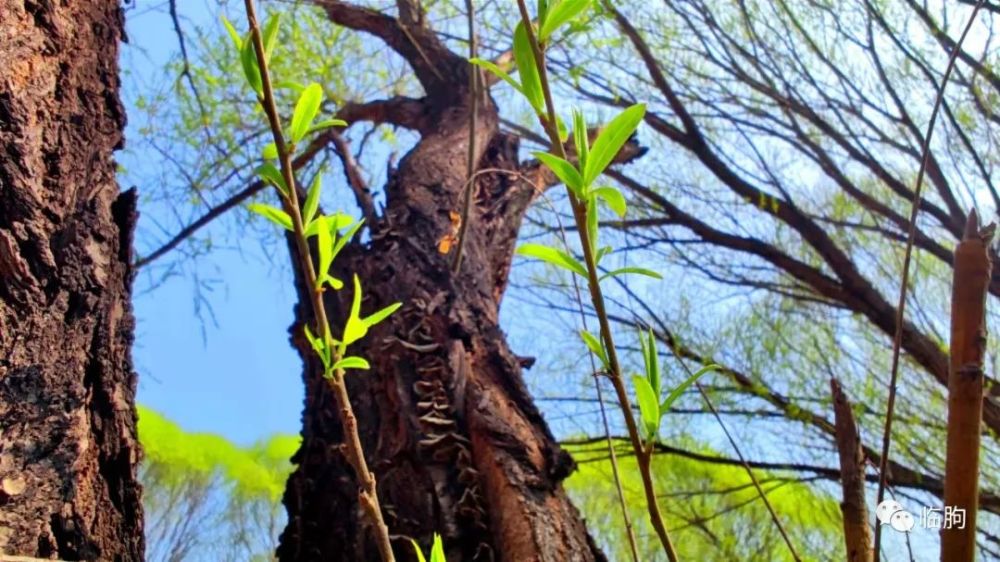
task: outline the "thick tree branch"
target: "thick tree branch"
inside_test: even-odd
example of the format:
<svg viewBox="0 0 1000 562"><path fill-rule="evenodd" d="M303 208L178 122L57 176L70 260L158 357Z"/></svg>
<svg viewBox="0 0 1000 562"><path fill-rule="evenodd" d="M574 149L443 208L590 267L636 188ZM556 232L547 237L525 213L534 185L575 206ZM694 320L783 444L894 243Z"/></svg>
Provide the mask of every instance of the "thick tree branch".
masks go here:
<svg viewBox="0 0 1000 562"><path fill-rule="evenodd" d="M410 0L399 2L400 19L393 17L373 9L335 0L310 0L314 4L323 9L332 22L345 27L370 34L380 39L408 63L428 95L436 93L448 96L454 93L448 90L455 84L464 83L466 61L448 49L434 31L421 24L423 17L417 2Z"/></svg>

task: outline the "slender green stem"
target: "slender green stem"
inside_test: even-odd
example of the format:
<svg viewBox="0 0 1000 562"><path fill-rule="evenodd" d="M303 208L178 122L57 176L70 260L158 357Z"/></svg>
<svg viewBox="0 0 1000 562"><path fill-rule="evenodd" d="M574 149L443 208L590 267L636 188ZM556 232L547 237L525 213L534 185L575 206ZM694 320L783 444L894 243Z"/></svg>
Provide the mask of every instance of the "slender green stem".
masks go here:
<svg viewBox="0 0 1000 562"><path fill-rule="evenodd" d="M678 558L669 536L658 505L652 478L651 463L651 450L643 444L632 410L613 339L600 285L596 261L587 228L586 205L575 196L571 189L567 188L568 195L581 244L586 268L591 299L599 324L600 332L608 357L610 376L625 422L631 444L637 458L651 522L670 562L677 562ZM558 132L557 115L548 81L543 50L539 44L524 0L517 0L522 21L533 53L539 76L547 113L540 121L550 139L552 153L565 160L566 154Z"/></svg>
<svg viewBox="0 0 1000 562"><path fill-rule="evenodd" d="M305 233L289 147L285 142L280 119L276 106L259 25L257 21L253 0L245 0L246 11L262 83L262 98L259 100L267 116L279 157L281 172L288 189L286 193L279 191L286 213L291 217L294 239L302 273L309 284L307 290L310 294L316 325L316 330L321 336L327 349L335 349L323 298ZM324 373L336 401L345 440L344 453L356 474L359 486L359 501L373 528L382 562L394 562L389 533L378 501L375 478L367 466L354 414L345 382L343 368ZM337 348L332 361L334 365L343 354L343 348Z"/></svg>

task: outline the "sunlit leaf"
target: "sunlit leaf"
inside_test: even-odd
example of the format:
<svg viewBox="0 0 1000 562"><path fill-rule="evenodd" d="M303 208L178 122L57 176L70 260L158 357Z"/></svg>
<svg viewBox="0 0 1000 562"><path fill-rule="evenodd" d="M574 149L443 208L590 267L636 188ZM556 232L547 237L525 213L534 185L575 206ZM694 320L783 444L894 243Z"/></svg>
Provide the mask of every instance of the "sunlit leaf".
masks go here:
<svg viewBox="0 0 1000 562"><path fill-rule="evenodd" d="M315 219L314 223L317 223L317 247L319 255L319 261L317 273L317 290L321 289L323 282L326 278L333 259L333 242L326 216L322 216Z"/></svg>
<svg viewBox="0 0 1000 562"><path fill-rule="evenodd" d="M362 320L366 327L370 328L380 323L402 306L402 303L397 302L382 309Z"/></svg>
<svg viewBox="0 0 1000 562"><path fill-rule="evenodd" d="M546 41L548 37L566 23L580 15L589 6L590 0L562 0L547 10L543 25L539 31L539 41Z"/></svg>
<svg viewBox="0 0 1000 562"><path fill-rule="evenodd" d="M646 377L649 381L655 395L659 397L662 389L660 364L657 352L656 343L651 329L648 333L644 333L640 332L640 343L644 358Z"/></svg>
<svg viewBox="0 0 1000 562"><path fill-rule="evenodd" d="M587 277L587 272L585 266L567 252L560 249L533 243L526 243L517 248L517 254L528 257L532 257L578 274L585 278Z"/></svg>
<svg viewBox="0 0 1000 562"><path fill-rule="evenodd" d="M576 148L578 161L580 170L585 170L587 161L589 156L589 142L587 126L582 113L578 110L574 110L573 115L574 127L573 131L574 135L574 143Z"/></svg>
<svg viewBox="0 0 1000 562"><path fill-rule="evenodd" d="M613 187L607 186L592 189L591 194L605 201L611 209L614 212L620 217L624 217L627 209L625 198L619 190Z"/></svg>
<svg viewBox="0 0 1000 562"><path fill-rule="evenodd" d="M275 142L270 142L263 148L262 153L262 158L266 160L274 160L278 158L278 150Z"/></svg>
<svg viewBox="0 0 1000 562"><path fill-rule="evenodd" d="M252 203L247 206L249 210L258 214L264 217L278 225L288 230L293 230L292 221L288 214L281 210L270 205L258 203Z"/></svg>
<svg viewBox="0 0 1000 562"><path fill-rule="evenodd" d="M263 92L261 76L254 47L253 42L248 35L243 42L240 54L241 62L244 72L245 77L252 90L260 97L263 97Z"/></svg>
<svg viewBox="0 0 1000 562"><path fill-rule="evenodd" d="M321 190L322 190L321 175L317 173L308 192L302 209L303 217L303 222L309 226L318 209Z"/></svg>
<svg viewBox="0 0 1000 562"><path fill-rule="evenodd" d="M515 31L513 47L514 55L521 81L522 92L537 113L545 114L545 105L541 82L535 60L524 23L519 23Z"/></svg>
<svg viewBox="0 0 1000 562"><path fill-rule="evenodd" d="M598 245L599 235L599 214L596 202L596 197L590 196L586 204L586 222L587 230L591 247L596 249Z"/></svg>
<svg viewBox="0 0 1000 562"><path fill-rule="evenodd" d="M471 58L469 62L487 70L503 80L510 85L517 91L523 95L525 95L524 91L520 83L515 80L507 73L491 61L479 58Z"/></svg>
<svg viewBox="0 0 1000 562"><path fill-rule="evenodd" d="M347 127L348 123L341 119L326 119L328 120L323 120L316 123L311 126L306 133L306 136L319 131L333 127Z"/></svg>
<svg viewBox="0 0 1000 562"><path fill-rule="evenodd" d="M587 347L598 357L602 364L606 369L609 368L609 361L605 349L597 337L585 330L581 330L580 335Z"/></svg>
<svg viewBox="0 0 1000 562"><path fill-rule="evenodd" d="M533 152L534 156L544 164L569 188L579 196L582 189L582 178L578 170L569 162L555 155L545 152Z"/></svg>
<svg viewBox="0 0 1000 562"><path fill-rule="evenodd" d="M241 52L243 45L243 39L233 25L223 13L220 18L236 48L237 52Z"/></svg>
<svg viewBox="0 0 1000 562"><path fill-rule="evenodd" d="M288 188L284 178L280 170L274 165L270 163L265 163L256 169L256 173L262 178L276 187L284 194L287 196L288 192Z"/></svg>
<svg viewBox="0 0 1000 562"><path fill-rule="evenodd" d="M269 61L273 52L275 45L280 22L280 13L275 13L267 22L262 33L262 41L265 53L265 60Z"/></svg>
<svg viewBox="0 0 1000 562"><path fill-rule="evenodd" d="M710 364L701 368L686 379L679 385L673 389L660 406L660 411L666 413L677 399L681 396L684 391L698 380L703 375L711 371L718 370L719 366L714 364Z"/></svg>
<svg viewBox="0 0 1000 562"><path fill-rule="evenodd" d="M342 341L342 345L345 346L352 344L362 338L367 334L368 328L360 317L360 308L362 296L360 281L356 273L353 277L354 287L354 291L352 305L344 330Z"/></svg>
<svg viewBox="0 0 1000 562"><path fill-rule="evenodd" d="M583 174L585 184L590 185L610 164L643 119L646 108L645 104L636 104L624 110L609 123L600 133L591 147L586 167Z"/></svg>
<svg viewBox="0 0 1000 562"><path fill-rule="evenodd" d="M646 268L638 267L623 267L607 272L599 277L599 281L603 281L605 279L622 275L631 274L635 274L642 275L657 279L663 279L662 275L655 271Z"/></svg>
<svg viewBox="0 0 1000 562"><path fill-rule="evenodd" d="M366 370L370 369L370 365L368 361L361 357L352 356L348 357L344 357L332 366L332 370L343 369L361 369Z"/></svg>
<svg viewBox="0 0 1000 562"><path fill-rule="evenodd" d="M650 438L655 438L659 431L660 415L660 406L657 397L648 380L644 377L636 375L633 378L633 383L636 393L636 399L639 407L641 420L646 430L647 434Z"/></svg>
<svg viewBox="0 0 1000 562"><path fill-rule="evenodd" d="M296 104L293 114L290 127L290 137L293 143L296 143L304 137L316 116L323 98L323 94L322 87L316 83L311 83L301 94Z"/></svg>

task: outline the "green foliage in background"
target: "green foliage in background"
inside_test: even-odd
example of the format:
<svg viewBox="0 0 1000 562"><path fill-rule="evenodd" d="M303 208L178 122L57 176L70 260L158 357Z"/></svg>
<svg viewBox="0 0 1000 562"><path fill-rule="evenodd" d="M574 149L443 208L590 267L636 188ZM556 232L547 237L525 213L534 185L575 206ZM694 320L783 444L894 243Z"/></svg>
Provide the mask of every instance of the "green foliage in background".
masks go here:
<svg viewBox="0 0 1000 562"><path fill-rule="evenodd" d="M664 490L664 515L682 560L715 561L749 560L792 561L791 556L742 466L717 464L675 455L657 454L652 461L657 490ZM800 479L801 475L755 469L756 475L776 511L780 514L796 545L802 545L804 560L828 560L843 559L842 531L836 485L828 494ZM609 460L606 441L599 440L585 445L570 445L566 447L578 464L578 469L566 482L567 489L586 520L588 528L611 561L631 559ZM641 560L655 560L663 554L660 544L648 523L648 516L643 506L643 492L634 457L625 442L616 442L624 492L636 538ZM672 443L687 451L712 457L723 456L722 452L682 436Z"/></svg>
<svg viewBox="0 0 1000 562"><path fill-rule="evenodd" d="M249 447L239 447L221 436L210 433L187 432L160 414L143 406L138 406L139 420L139 437L145 452L145 463L156 466L160 477L167 482L177 482L190 479L207 479L217 474L221 475L237 495L264 498L274 502L279 501L292 466L289 460L299 446L299 436L277 435Z"/></svg>

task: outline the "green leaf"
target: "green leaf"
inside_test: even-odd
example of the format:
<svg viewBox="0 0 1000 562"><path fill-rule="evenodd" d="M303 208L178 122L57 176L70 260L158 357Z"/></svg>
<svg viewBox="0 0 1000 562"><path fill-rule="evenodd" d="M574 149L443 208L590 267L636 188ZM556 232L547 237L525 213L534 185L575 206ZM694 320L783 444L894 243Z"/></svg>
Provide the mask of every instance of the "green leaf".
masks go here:
<svg viewBox="0 0 1000 562"><path fill-rule="evenodd" d="M262 34L262 41L264 48L266 61L270 61L275 45L275 40L277 36L280 20L280 13L277 13L271 17L266 24Z"/></svg>
<svg viewBox="0 0 1000 562"><path fill-rule="evenodd" d="M370 365L368 361L362 357L350 356L341 359L331 367L333 370L342 369L361 369L366 370L370 369Z"/></svg>
<svg viewBox="0 0 1000 562"><path fill-rule="evenodd" d="M549 36L563 25L578 16L588 7L590 0L563 0L547 10L545 18L539 33L539 41L546 41Z"/></svg>
<svg viewBox="0 0 1000 562"><path fill-rule="evenodd" d="M298 82L289 80L283 80L273 84L273 89L289 89L300 93L306 89L304 85Z"/></svg>
<svg viewBox="0 0 1000 562"><path fill-rule="evenodd" d="M599 214L596 202L596 197L590 196L587 201L586 210L586 224L591 248L596 249L598 245L599 233Z"/></svg>
<svg viewBox="0 0 1000 562"><path fill-rule="evenodd" d="M263 97L263 92L261 76L257 61L253 42L249 35L244 39L241 51L241 62L247 82L259 97Z"/></svg>
<svg viewBox="0 0 1000 562"><path fill-rule="evenodd" d="M320 358L326 370L329 370L330 366L330 361L329 350L327 349L323 340L314 335L308 325L304 325L304 329L305 335L311 346Z"/></svg>
<svg viewBox="0 0 1000 562"><path fill-rule="evenodd" d="M620 218L625 216L627 208L625 198L619 190L613 187L607 186L592 189L591 194L604 200L612 211L616 213Z"/></svg>
<svg viewBox="0 0 1000 562"><path fill-rule="evenodd" d="M635 375L633 381L636 393L636 397L640 412L641 419L649 438L655 438L659 431L660 415L660 406L656 395L647 379L641 376Z"/></svg>
<svg viewBox="0 0 1000 562"><path fill-rule="evenodd" d="M279 189L283 194L288 195L288 187L282 174L276 166L270 163L265 163L256 169L256 173L267 182L269 182Z"/></svg>
<svg viewBox="0 0 1000 562"><path fill-rule="evenodd" d="M278 151L277 146L275 142L270 142L263 148L262 153L262 158L266 160L273 160L278 159Z"/></svg>
<svg viewBox="0 0 1000 562"><path fill-rule="evenodd" d="M365 318L362 321L366 327L370 328L380 323L402 306L402 303L398 302L384 308Z"/></svg>
<svg viewBox="0 0 1000 562"><path fill-rule="evenodd" d="M316 219L317 227L317 245L319 256L316 290L322 290L323 282L327 280L330 266L333 260L333 241L331 236L330 229L325 216L321 216Z"/></svg>
<svg viewBox="0 0 1000 562"><path fill-rule="evenodd" d="M569 162L555 155L545 152L533 152L534 156L544 164L570 189L579 196L582 190L582 178L578 170Z"/></svg>
<svg viewBox="0 0 1000 562"><path fill-rule="evenodd" d="M414 540L410 539L415 551L417 556L418 562L427 562L427 561L420 548L419 544Z"/></svg>
<svg viewBox="0 0 1000 562"><path fill-rule="evenodd" d="M243 45L243 39L233 25L223 13L220 18L236 48L237 52L241 52Z"/></svg>
<svg viewBox="0 0 1000 562"><path fill-rule="evenodd" d="M445 553L441 536L435 533L431 553L431 562L446 562Z"/></svg>
<svg viewBox="0 0 1000 562"><path fill-rule="evenodd" d="M597 337L585 330L581 330L580 335L586 345L599 359L604 367L607 369L609 368L609 361L604 348Z"/></svg>
<svg viewBox="0 0 1000 562"><path fill-rule="evenodd" d="M246 207L251 211L261 215L278 225L288 230L293 230L292 221L288 214L277 208L269 205L257 203L251 203Z"/></svg>
<svg viewBox="0 0 1000 562"><path fill-rule="evenodd" d="M644 116L646 108L645 104L636 104L624 110L609 123L601 132L591 147L586 167L583 174L585 184L590 185L609 166L624 144L636 129Z"/></svg>
<svg viewBox="0 0 1000 562"><path fill-rule="evenodd" d="M561 143L564 143L568 140L570 132L566 126L563 120L556 114L556 126L558 135Z"/></svg>
<svg viewBox="0 0 1000 562"><path fill-rule="evenodd" d="M660 396L662 387L661 382L661 374L659 358L657 354L656 341L651 329L646 334L640 332L640 343L644 359L646 376L657 398Z"/></svg>
<svg viewBox="0 0 1000 562"><path fill-rule="evenodd" d="M321 175L317 173L310 187L302 210L303 216L303 221L306 225L310 224L318 209L320 194L322 189L321 180Z"/></svg>
<svg viewBox="0 0 1000 562"><path fill-rule="evenodd" d="M580 170L585 170L589 154L589 143L587 126L582 113L578 110L574 110L573 114L574 126L573 130L578 162Z"/></svg>
<svg viewBox="0 0 1000 562"><path fill-rule="evenodd" d="M604 257L609 254L614 250L609 246L604 246L597 250L595 254L595 262L599 264ZM604 278L602 276L599 280Z"/></svg>
<svg viewBox="0 0 1000 562"><path fill-rule="evenodd" d="M703 367L691 375L678 386L674 388L660 406L660 411L666 413L683 392L705 374L711 371L718 370L719 366L715 364L710 364Z"/></svg>
<svg viewBox="0 0 1000 562"><path fill-rule="evenodd" d="M603 281L607 278L628 274L637 274L647 276L653 278L662 280L664 278L657 272L649 269L638 267L623 267L611 271L604 274L599 277L599 281Z"/></svg>
<svg viewBox="0 0 1000 562"><path fill-rule="evenodd" d="M487 70L503 80L510 85L517 91L523 95L526 95L520 83L515 80L507 73L491 61L479 58L472 58L468 61L472 64L478 66Z"/></svg>
<svg viewBox="0 0 1000 562"><path fill-rule="evenodd" d="M517 68L521 78L522 92L537 113L545 114L545 102L538 70L526 30L523 23L518 24L514 36L513 50Z"/></svg>
<svg viewBox="0 0 1000 562"><path fill-rule="evenodd" d="M292 118L290 128L291 142L296 143L302 139L308 131L319 109L323 96L323 92L321 86L316 83L311 83L301 94L296 104Z"/></svg>
<svg viewBox="0 0 1000 562"><path fill-rule="evenodd" d="M555 248L534 243L526 243L517 248L517 254L528 257L532 257L562 268L569 270L580 275L585 278L587 277L587 271L584 265L567 252L561 249Z"/></svg>
<svg viewBox="0 0 1000 562"><path fill-rule="evenodd" d="M363 223L363 219L350 223L351 227L348 231L338 236L333 248L333 256L336 257L339 253L354 236ZM332 222L331 231L336 232L342 227L340 222L337 222L339 218L346 217L352 221L354 219L346 215L339 214L327 218Z"/></svg>
<svg viewBox="0 0 1000 562"><path fill-rule="evenodd" d="M345 326L342 341L342 345L346 347L362 338L367 334L368 328L360 317L360 308L362 295L360 282L356 273L353 277L354 287L354 292L351 310Z"/></svg>
<svg viewBox="0 0 1000 562"><path fill-rule="evenodd" d="M310 127L306 133L306 136L318 131L333 127L347 127L348 123L341 119L327 119L316 123Z"/></svg>

